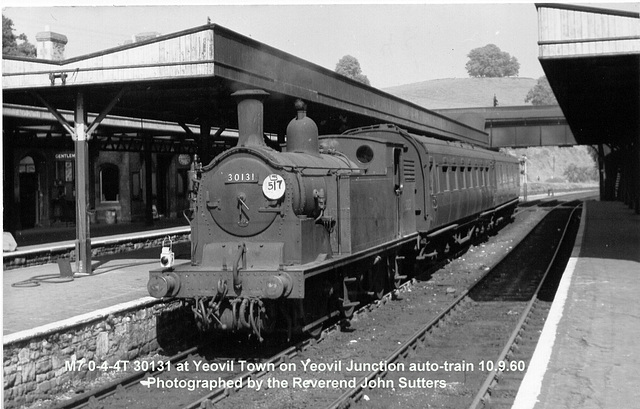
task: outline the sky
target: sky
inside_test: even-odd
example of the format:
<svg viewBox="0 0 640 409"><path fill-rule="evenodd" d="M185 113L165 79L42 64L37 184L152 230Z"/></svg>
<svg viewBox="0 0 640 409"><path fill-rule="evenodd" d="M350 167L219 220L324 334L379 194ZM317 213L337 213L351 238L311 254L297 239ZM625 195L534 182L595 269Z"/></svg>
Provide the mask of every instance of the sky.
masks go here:
<svg viewBox="0 0 640 409"><path fill-rule="evenodd" d="M538 61L537 30L537 12L533 2L500 3L386 3L379 2L338 5L321 1L298 3L255 2L241 5L224 5L209 1L207 5L170 5L149 6L135 0L124 3L120 1L81 3L65 0L21 7L25 2L5 0L2 13L14 22L14 35L24 33L32 44L36 43L36 33L47 29L67 36L65 57L70 58L122 45L136 34L144 32L170 33L207 24L207 17L214 23L326 68L333 70L341 57L348 54L357 58L364 73L374 87L381 88L443 78L469 78L465 68L469 51L493 43L519 60L520 66L519 77L538 78L544 74ZM592 3L593 6L639 11L639 3Z"/></svg>

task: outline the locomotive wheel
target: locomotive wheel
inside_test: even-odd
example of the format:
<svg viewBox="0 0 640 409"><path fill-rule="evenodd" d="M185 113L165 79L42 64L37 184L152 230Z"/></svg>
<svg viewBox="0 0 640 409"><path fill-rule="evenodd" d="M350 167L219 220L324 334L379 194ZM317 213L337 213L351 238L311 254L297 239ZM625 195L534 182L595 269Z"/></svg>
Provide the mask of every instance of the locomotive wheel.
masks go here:
<svg viewBox="0 0 640 409"><path fill-rule="evenodd" d="M328 281L324 281L315 285L310 285L306 287L310 296L304 300L302 304L304 321L302 325L306 334L315 338L319 337L323 329L325 320L331 313L331 307L334 294L333 289ZM312 325L309 329L306 327ZM314 324L317 321L321 322Z"/></svg>
<svg viewBox="0 0 640 409"><path fill-rule="evenodd" d="M394 259L390 258L387 259L386 272L386 276L392 290L399 288L400 280L396 279L397 273L396 267Z"/></svg>
<svg viewBox="0 0 640 409"><path fill-rule="evenodd" d="M304 303L304 320L303 325L304 333L314 338L318 338L323 330L324 324L324 319L330 312L326 301L320 300L315 300L311 303L307 302ZM309 305L313 303L313 308ZM321 322L314 324L317 321ZM307 326L312 325L311 328Z"/></svg>
<svg viewBox="0 0 640 409"><path fill-rule="evenodd" d="M375 299L380 300L384 295L386 288L386 282L385 275L383 274L375 274L374 281L374 287L373 291Z"/></svg>

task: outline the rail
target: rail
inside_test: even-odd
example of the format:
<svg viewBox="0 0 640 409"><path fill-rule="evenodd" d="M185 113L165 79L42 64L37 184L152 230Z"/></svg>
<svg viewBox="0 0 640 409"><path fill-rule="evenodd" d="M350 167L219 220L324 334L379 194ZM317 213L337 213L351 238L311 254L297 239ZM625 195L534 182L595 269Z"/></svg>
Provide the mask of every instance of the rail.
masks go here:
<svg viewBox="0 0 640 409"><path fill-rule="evenodd" d="M575 206L565 225L561 238L542 278L536 289L533 297L526 307L521 318L505 346L496 362L506 362L510 357L518 345L518 340L525 329L525 325L529 320L538 300L538 295L547 277L555 262L561 247L565 240L571 222L574 214L581 206ZM472 409L483 408L490 402L492 389L499 383L499 378L504 371L497 367L490 372L469 408Z"/></svg>
<svg viewBox="0 0 640 409"><path fill-rule="evenodd" d="M445 321L448 316L464 305L467 301L471 301L469 295L471 291L478 287L489 277L492 272L511 252L505 254L499 259L491 270L489 270L452 302L440 313L432 320L417 331L406 341L383 360L389 364L397 362L400 359L408 356L414 352L427 342L428 333ZM357 386L346 391L339 397L332 402L327 408L335 409L347 407L361 399L364 394L364 385L368 385L369 381L386 376L388 371L384 368L373 371L360 379L356 384ZM523 239L514 247L512 251L516 250L524 241ZM536 295L539 290L541 283L536 290ZM562 243L560 239L558 249ZM542 279L540 283L545 282ZM533 300L537 297L534 295ZM564 240L564 232L562 237ZM561 207L561 205L554 207ZM555 254L553 258L555 261Z"/></svg>

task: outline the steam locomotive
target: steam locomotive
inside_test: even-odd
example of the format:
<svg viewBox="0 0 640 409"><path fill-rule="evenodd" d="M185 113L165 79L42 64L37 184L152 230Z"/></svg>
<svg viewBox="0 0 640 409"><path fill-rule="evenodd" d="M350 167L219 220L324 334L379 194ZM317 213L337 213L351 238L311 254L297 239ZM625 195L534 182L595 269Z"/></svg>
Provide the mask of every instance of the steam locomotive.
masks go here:
<svg viewBox="0 0 640 409"><path fill-rule="evenodd" d="M191 261L175 265L172 260L163 268L150 272L148 291L152 297L181 300L190 307L200 330L246 331L262 340L264 335L276 332L316 334L326 321L334 317L350 318L359 302L367 298L378 298L403 280L416 262L436 259L475 237L496 228L509 219L519 200L519 164L517 158L458 142L450 142L411 134L393 125L377 125L351 130L339 135L319 136L315 122L306 115L306 107L302 101L296 101L297 116L288 124L286 152L279 152L265 144L263 130L263 102L269 95L262 90L244 90L232 94L238 101L239 135L237 146L222 153L205 166L193 166L190 175L194 193L191 216Z"/></svg>

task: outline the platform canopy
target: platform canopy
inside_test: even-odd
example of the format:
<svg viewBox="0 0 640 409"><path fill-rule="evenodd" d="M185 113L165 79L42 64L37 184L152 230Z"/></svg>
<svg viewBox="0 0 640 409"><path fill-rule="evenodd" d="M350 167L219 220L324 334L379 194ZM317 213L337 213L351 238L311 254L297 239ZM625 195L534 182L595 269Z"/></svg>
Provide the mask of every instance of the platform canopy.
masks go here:
<svg viewBox="0 0 640 409"><path fill-rule="evenodd" d="M638 13L564 4L537 4L539 27L539 59L555 95L577 141L582 144L609 144L626 145L638 139L640 134L640 17Z"/></svg>
<svg viewBox="0 0 640 409"><path fill-rule="evenodd" d="M74 111L77 91L84 92L87 112L102 112L108 109L110 116L145 119L199 126L203 124L231 129L237 128L236 103L230 96L235 90L255 88L264 90L271 94L265 105L265 132L284 135L288 123L295 115L294 100L301 97L308 105L308 113L318 124L321 132L332 133L353 127L383 123L393 123L412 132L487 146L488 138L486 133L371 87L367 86L217 25L207 25L63 61L36 60L4 56L3 61L3 102L18 106L42 107L45 103L56 109Z"/></svg>

